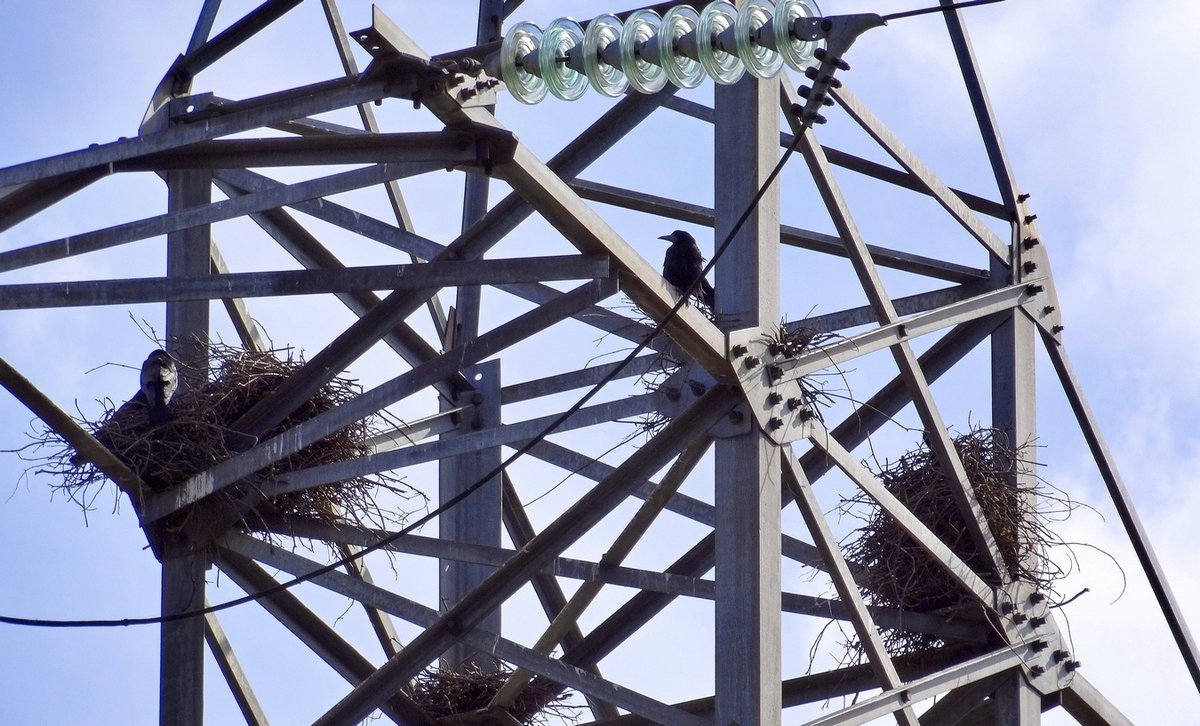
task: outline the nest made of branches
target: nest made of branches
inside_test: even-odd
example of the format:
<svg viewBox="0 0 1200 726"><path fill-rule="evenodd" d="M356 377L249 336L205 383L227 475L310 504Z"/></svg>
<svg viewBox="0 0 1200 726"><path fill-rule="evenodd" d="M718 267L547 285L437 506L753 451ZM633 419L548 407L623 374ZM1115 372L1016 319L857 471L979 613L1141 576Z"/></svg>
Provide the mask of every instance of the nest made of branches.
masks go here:
<svg viewBox="0 0 1200 726"><path fill-rule="evenodd" d="M1075 503L1042 485L1036 476L1021 477L1036 484L1017 485L1015 473L1030 474L1032 465L1022 454L1032 445L1012 446L1003 432L987 428L977 428L953 440L978 503L988 523L1004 563L1013 578L1030 582L1043 591L1052 592L1055 579L1063 573L1046 557L1047 546L1060 542L1048 526L1048 511L1068 513ZM863 493L844 501L841 507L864 521L843 543L847 559L857 570L856 579L865 600L870 604L919 612L949 612L970 599L956 581L887 514ZM877 475L881 483L947 546L988 583L998 585L974 541L953 493L938 458L925 445L880 468ZM942 644L937 637L919 633L888 631L883 638L892 655L921 651ZM1038 502L1046 500L1068 506L1039 509Z"/></svg>
<svg viewBox="0 0 1200 726"><path fill-rule="evenodd" d="M461 715L487 708L492 699L512 674L508 669L485 670L471 662L456 670L430 668L419 674L409 689L410 698L431 717L437 719ZM579 708L567 703L568 696L559 685L539 678L530 681L506 710L520 724L547 724L551 716L571 720L578 716Z"/></svg>
<svg viewBox="0 0 1200 726"><path fill-rule="evenodd" d="M222 461L255 442L231 430L231 424L268 395L304 363L288 348L262 352L210 343L207 383L192 391L180 391L169 403L171 419L162 423L150 423L146 404L137 396L117 407L109 398L99 401L105 410L95 419L83 418L80 423L152 489L161 490L176 485ZM275 513L362 524L383 524L403 521L403 514L376 504L381 488L407 499L417 494L399 478L385 473L345 480L337 483L271 497L267 502ZM380 430L380 417L369 417L356 422L257 472L255 483L264 491L285 473L365 456L371 451L367 441ZM94 497L88 493L104 484L106 476L48 428L34 441L50 451L37 471L51 474L60 481L55 487L87 507ZM332 379L278 424L258 438L263 441L337 406L362 392L356 381L340 376ZM216 496L236 496L226 490Z"/></svg>

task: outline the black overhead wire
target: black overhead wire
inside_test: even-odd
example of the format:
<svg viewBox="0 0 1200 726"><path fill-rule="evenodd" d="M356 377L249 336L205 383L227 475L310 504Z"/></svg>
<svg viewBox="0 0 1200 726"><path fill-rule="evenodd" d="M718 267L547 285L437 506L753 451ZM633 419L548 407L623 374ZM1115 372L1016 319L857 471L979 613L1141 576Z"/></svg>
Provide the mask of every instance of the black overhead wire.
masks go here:
<svg viewBox="0 0 1200 726"><path fill-rule="evenodd" d="M932 6L913 10L896 12L880 16L886 22L892 20L960 9L975 6L1002 2L1005 0L967 0L967 1L955 3L948 5Z"/></svg>

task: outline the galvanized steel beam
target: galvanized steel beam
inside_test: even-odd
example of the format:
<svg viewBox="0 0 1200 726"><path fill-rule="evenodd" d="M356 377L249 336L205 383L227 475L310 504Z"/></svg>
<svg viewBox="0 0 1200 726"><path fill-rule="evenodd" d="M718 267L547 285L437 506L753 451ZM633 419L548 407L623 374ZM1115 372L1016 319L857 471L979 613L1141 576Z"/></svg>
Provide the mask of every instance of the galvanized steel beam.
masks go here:
<svg viewBox="0 0 1200 726"><path fill-rule="evenodd" d="M0 170L0 189L32 181L93 169L218 137L254 130L274 123L315 115L346 106L373 100L404 90L405 84L376 79L343 79L317 83L283 92L231 103L222 107L178 116L179 125L166 129L12 166ZM187 123L200 120L205 123Z"/></svg>
<svg viewBox="0 0 1200 726"><path fill-rule="evenodd" d="M853 726L867 723L875 719L892 713L908 704L918 702L963 685L968 684L1017 667L1021 664L1021 656L1006 648L932 674L912 680L901 687L858 702L827 716L810 721L805 726Z"/></svg>
<svg viewBox="0 0 1200 726"><path fill-rule="evenodd" d="M0 272L8 271L114 247L132 242L203 226L315 198L352 190L409 174L416 171L406 164L381 164L282 187L268 192L248 194L238 198L203 204L132 222L36 244L6 252L0 252Z"/></svg>
<svg viewBox="0 0 1200 726"><path fill-rule="evenodd" d="M607 260L595 256L567 255L522 259L480 260L322 269L213 274L197 276L0 285L0 309L17 309L120 305L160 301L171 302L238 298L312 295L368 290L410 290L470 284L486 284L552 280L604 279L610 273Z"/></svg>
<svg viewBox="0 0 1200 726"><path fill-rule="evenodd" d="M205 637L211 653L229 688L232 695L248 726L267 726L268 722L265 713L254 694L251 686L215 614L210 613L205 615ZM206 599L205 606L209 605Z"/></svg>
<svg viewBox="0 0 1200 726"><path fill-rule="evenodd" d="M1006 265L1010 260L1007 245L970 210L909 148L845 86L830 89L830 94L859 125L922 186L925 192L931 196L982 245L988 250L995 259Z"/></svg>
<svg viewBox="0 0 1200 726"><path fill-rule="evenodd" d="M1062 706L1080 726L1133 726L1133 722L1122 713L1087 679L1076 672L1070 685L1059 693Z"/></svg>
<svg viewBox="0 0 1200 726"><path fill-rule="evenodd" d="M821 146L827 157L833 165L912 191L928 194L926 187L910 173L853 155L829 146ZM1009 210L1000 203L961 190L950 188L951 193L963 201L967 207L977 212L1000 219L1007 220L1012 216ZM714 113L712 108L688 99L675 96L664 102L664 107L711 124ZM779 144L781 148L789 148L795 138L789 133L781 132Z"/></svg>
<svg viewBox="0 0 1200 726"><path fill-rule="evenodd" d="M275 496L417 464L465 456L479 449L506 445L516 447L528 438L541 434L559 417L556 413L513 424L490 426L456 436L444 436L435 441L391 449L366 456L297 470L278 477L275 483L259 485L266 494ZM554 432L564 432L654 411L657 403L654 394L644 394L582 408L556 428Z"/></svg>
<svg viewBox="0 0 1200 726"><path fill-rule="evenodd" d="M176 620L166 620L160 624L160 678L159 719L161 725L200 726L203 722L204 645L205 625L203 618L192 617ZM167 303L165 313L165 348L177 364L178 394L199 390L207 383L209 366L210 304L205 300ZM207 553L174 552L175 535L167 529L163 534L161 592L161 612L165 617L200 610L205 602L205 572L209 566ZM167 274L169 278L210 274L211 270L211 233L207 223L174 229L167 235ZM179 171L166 175L169 213L204 206L211 201L211 175L202 171Z"/></svg>
<svg viewBox="0 0 1200 726"><path fill-rule="evenodd" d="M1150 542L1148 535L1133 505L1132 500L1117 469L1115 461L1099 429L1097 420L1085 396L1065 349L1043 330L1042 340L1098 469L1165 620L1194 683L1200 688L1200 660L1194 640Z"/></svg>

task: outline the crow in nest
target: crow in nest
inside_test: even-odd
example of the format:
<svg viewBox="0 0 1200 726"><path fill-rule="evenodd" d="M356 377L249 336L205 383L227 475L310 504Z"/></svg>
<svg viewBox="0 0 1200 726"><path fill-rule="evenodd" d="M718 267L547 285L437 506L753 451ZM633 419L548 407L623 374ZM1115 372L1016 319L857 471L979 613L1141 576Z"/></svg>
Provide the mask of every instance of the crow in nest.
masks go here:
<svg viewBox="0 0 1200 726"><path fill-rule="evenodd" d="M161 423L170 419L168 405L178 385L177 368L174 359L165 350L159 349L151 353L142 366L140 376L140 392L148 409L148 418L151 423Z"/></svg>
<svg viewBox="0 0 1200 726"><path fill-rule="evenodd" d="M715 293L713 286L703 277L704 259L696 242L691 234L682 230L676 230L670 234L659 238L671 243L665 255L663 267L663 277L682 295L698 277L701 281L693 293L701 303L710 308L714 307Z"/></svg>

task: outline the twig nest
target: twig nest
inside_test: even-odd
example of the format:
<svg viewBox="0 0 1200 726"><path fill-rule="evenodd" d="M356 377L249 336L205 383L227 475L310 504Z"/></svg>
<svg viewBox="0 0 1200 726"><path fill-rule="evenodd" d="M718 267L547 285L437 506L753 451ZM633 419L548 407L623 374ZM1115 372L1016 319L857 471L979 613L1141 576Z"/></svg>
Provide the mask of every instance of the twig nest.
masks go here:
<svg viewBox="0 0 1200 726"><path fill-rule="evenodd" d="M96 420L82 421L100 441L155 490L167 489L253 445L254 439L233 430L230 426L298 369L304 362L293 358L291 349L260 352L214 344L210 349L209 382L197 390L178 393L169 403L170 419L161 423L151 423L145 403L137 396L119 407L104 399L105 412ZM275 512L341 522L347 519L365 524L403 520L403 516L380 509L375 502L380 486L409 499L417 493L389 474L357 478L271 498L270 504ZM368 417L342 429L256 473L254 484L262 487L286 473L320 465L362 457L371 452L367 442L378 430L378 417ZM268 439L351 399L362 391L355 381L341 376L334 378L260 439ZM50 458L51 466L41 469L63 477L61 487L79 502L89 501L79 493L106 480L104 475L63 442L60 450Z"/></svg>
<svg viewBox="0 0 1200 726"><path fill-rule="evenodd" d="M1058 541L1046 526L1047 518L1037 507L1041 486L1014 486L1014 473L1027 473L1030 466L1021 455L1027 445L1012 447L1002 432L981 427L954 439L955 446L1010 576L1030 582L1049 592L1059 571L1045 558L1046 545ZM864 597L869 604L919 612L949 611L972 599L926 551L863 493L844 502L841 509L862 519L864 524L853 532L844 544L847 560L860 571L855 576ZM877 471L880 482L946 545L989 584L999 584L977 548L951 490L951 486L936 456L924 445ZM941 644L933 635L892 631L885 635L889 650L896 654L920 651Z"/></svg>
<svg viewBox="0 0 1200 726"><path fill-rule="evenodd" d="M531 680L520 693L511 706L503 711L487 706L513 672L503 669L493 671L482 669L469 662L458 670L427 669L416 678L411 688L411 699L440 724L506 726L513 724L545 724L548 716L570 717L577 715L578 708L568 705L561 686L539 678Z"/></svg>

